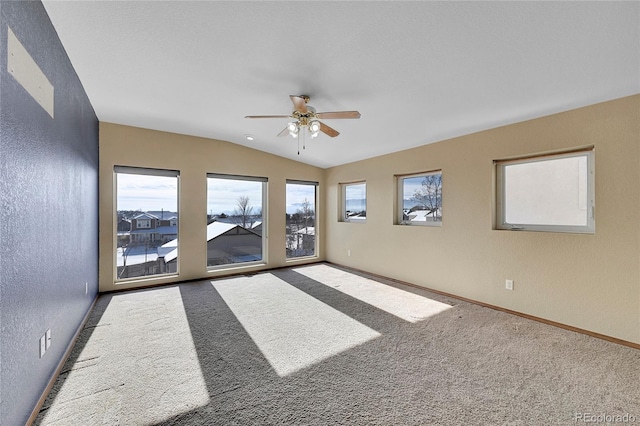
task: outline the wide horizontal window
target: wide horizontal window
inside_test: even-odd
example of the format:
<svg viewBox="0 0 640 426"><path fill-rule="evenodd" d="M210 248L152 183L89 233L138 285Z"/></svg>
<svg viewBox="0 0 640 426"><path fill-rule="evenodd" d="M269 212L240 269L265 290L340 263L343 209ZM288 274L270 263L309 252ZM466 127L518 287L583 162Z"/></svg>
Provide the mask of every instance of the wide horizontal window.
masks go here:
<svg viewBox="0 0 640 426"><path fill-rule="evenodd" d="M209 174L207 181L207 232L206 236L207 250L207 266L211 267L263 261L265 242L264 234L266 230L264 211L264 200L266 200L266 178L236 176Z"/></svg>
<svg viewBox="0 0 640 426"><path fill-rule="evenodd" d="M366 197L366 183L364 182L357 183L341 184L341 198L342 214L341 220L347 222L366 222Z"/></svg>
<svg viewBox="0 0 640 426"><path fill-rule="evenodd" d="M398 207L396 223L406 225L429 226L441 226L442 222L442 171L429 172L409 175L397 176L398 190Z"/></svg>
<svg viewBox="0 0 640 426"><path fill-rule="evenodd" d="M499 229L586 233L595 232L594 155L593 150L568 153L496 162L497 193L496 212L496 225Z"/></svg>

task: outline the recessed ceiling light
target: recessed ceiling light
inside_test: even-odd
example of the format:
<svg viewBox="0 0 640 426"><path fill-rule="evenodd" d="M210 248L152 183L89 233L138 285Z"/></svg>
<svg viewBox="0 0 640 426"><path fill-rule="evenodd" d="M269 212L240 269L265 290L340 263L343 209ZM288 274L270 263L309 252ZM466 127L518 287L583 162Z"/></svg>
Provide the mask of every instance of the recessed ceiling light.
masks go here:
<svg viewBox="0 0 640 426"><path fill-rule="evenodd" d="M252 141L256 138L254 136L249 134L246 134L244 135L247 140Z"/></svg>

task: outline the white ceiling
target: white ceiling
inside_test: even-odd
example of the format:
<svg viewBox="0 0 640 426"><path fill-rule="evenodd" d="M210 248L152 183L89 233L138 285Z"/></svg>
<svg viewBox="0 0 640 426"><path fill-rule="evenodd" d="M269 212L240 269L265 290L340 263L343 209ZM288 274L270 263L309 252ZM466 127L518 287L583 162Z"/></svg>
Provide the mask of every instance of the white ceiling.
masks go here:
<svg viewBox="0 0 640 426"><path fill-rule="evenodd" d="M100 121L225 140L325 168L629 95L640 93L640 2L336 2L279 1L139 2L61 2L45 0L44 4ZM322 135L310 142L298 157L296 142L290 137L275 137L287 124L287 119L248 120L244 115L289 114L293 110L289 95L309 94L311 104L319 111L360 110L361 120L324 120L342 134L335 138ZM244 134L255 135L255 141L246 141Z"/></svg>

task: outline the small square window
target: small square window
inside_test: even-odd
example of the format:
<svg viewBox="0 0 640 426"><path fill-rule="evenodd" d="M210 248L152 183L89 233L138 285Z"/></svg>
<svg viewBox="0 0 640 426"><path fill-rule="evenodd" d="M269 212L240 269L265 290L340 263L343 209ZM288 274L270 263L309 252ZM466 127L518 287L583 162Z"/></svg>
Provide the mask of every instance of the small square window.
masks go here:
<svg viewBox="0 0 640 426"><path fill-rule="evenodd" d="M341 201L342 211L341 220L345 222L366 222L366 183L363 182L356 183L342 184L342 203Z"/></svg>
<svg viewBox="0 0 640 426"><path fill-rule="evenodd" d="M416 174L399 176L397 177L398 187L397 191L398 195L398 206L396 222L398 224L418 226L442 226L442 171L434 171Z"/></svg>
<svg viewBox="0 0 640 426"><path fill-rule="evenodd" d="M513 160L496 161L497 198L496 203L496 225L497 229L582 233L595 233L594 211L595 207L594 180L594 150L583 151Z"/></svg>

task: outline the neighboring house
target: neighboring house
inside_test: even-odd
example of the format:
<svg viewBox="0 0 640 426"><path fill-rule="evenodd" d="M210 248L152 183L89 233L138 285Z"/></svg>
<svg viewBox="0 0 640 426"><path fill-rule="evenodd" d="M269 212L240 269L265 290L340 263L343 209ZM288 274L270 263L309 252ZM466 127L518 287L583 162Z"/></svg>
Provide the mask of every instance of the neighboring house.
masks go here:
<svg viewBox="0 0 640 426"><path fill-rule="evenodd" d="M440 209L437 209L437 214L434 218L434 211L428 210L417 210L405 212L403 216L404 220L409 221L415 222L438 221L442 220L442 214Z"/></svg>
<svg viewBox="0 0 640 426"><path fill-rule="evenodd" d="M238 224L226 223L216 221L211 223L207 227L207 266L211 266L260 260L262 259L262 238L260 234L253 229L248 229ZM160 268L162 272L169 273L177 271L177 264L178 250L177 238L158 247L158 257L161 264Z"/></svg>
<svg viewBox="0 0 640 426"><path fill-rule="evenodd" d="M250 226L251 230L258 234L262 235L262 225L263 225L262 221L256 221Z"/></svg>
<svg viewBox="0 0 640 426"><path fill-rule="evenodd" d="M123 218L120 215L118 220L117 227L117 231L120 232L130 232L131 230L131 221Z"/></svg>
<svg viewBox="0 0 640 426"><path fill-rule="evenodd" d="M119 217L117 225L117 247L121 247L129 245L130 241L131 221Z"/></svg>
<svg viewBox="0 0 640 426"><path fill-rule="evenodd" d="M154 246L167 242L173 239L177 238L177 216L171 212L162 212L160 216L170 216L166 218L159 217L154 214L149 212L145 212L135 217L131 220L130 242L132 244L149 243Z"/></svg>
<svg viewBox="0 0 640 426"><path fill-rule="evenodd" d="M345 216L349 219L366 219L366 211L346 211L345 214Z"/></svg>
<svg viewBox="0 0 640 426"><path fill-rule="evenodd" d="M287 256L289 257L310 256L315 254L315 227L309 226L298 230L288 235L287 248Z"/></svg>
<svg viewBox="0 0 640 426"><path fill-rule="evenodd" d="M177 273L178 240L177 239L173 239L157 248L158 262L160 270L159 273Z"/></svg>

